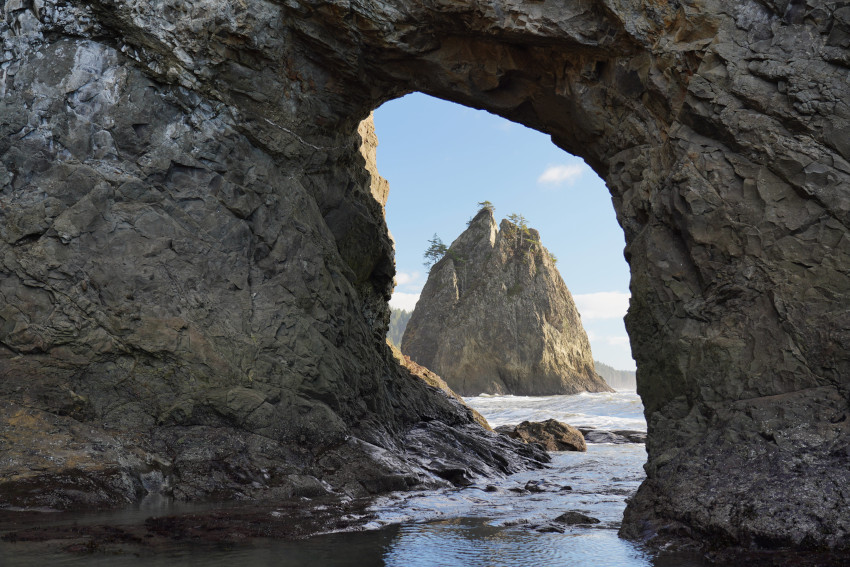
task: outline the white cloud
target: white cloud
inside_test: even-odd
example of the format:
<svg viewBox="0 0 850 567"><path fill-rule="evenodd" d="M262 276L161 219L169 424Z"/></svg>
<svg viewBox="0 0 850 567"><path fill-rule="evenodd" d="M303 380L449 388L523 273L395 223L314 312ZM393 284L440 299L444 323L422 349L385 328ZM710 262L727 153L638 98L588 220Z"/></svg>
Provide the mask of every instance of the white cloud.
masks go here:
<svg viewBox="0 0 850 567"><path fill-rule="evenodd" d="M392 308L405 310L408 311L413 311L420 296L420 293L406 293L395 291L392 296L389 303Z"/></svg>
<svg viewBox="0 0 850 567"><path fill-rule="evenodd" d="M610 336L605 338L608 343L613 346L630 346L629 336Z"/></svg>
<svg viewBox="0 0 850 567"><path fill-rule="evenodd" d="M539 184L554 185L560 185L566 182L572 186L584 173L587 169L586 165L574 163L565 165L555 165L547 167L545 171L540 175L537 181Z"/></svg>
<svg viewBox="0 0 850 567"><path fill-rule="evenodd" d="M401 286L406 285L417 283L420 277L420 272L398 272L395 277L397 285Z"/></svg>
<svg viewBox="0 0 850 567"><path fill-rule="evenodd" d="M579 312L583 320L604 319L622 319L628 310L630 294L619 292L596 292L598 293L581 294L577 294L573 296Z"/></svg>

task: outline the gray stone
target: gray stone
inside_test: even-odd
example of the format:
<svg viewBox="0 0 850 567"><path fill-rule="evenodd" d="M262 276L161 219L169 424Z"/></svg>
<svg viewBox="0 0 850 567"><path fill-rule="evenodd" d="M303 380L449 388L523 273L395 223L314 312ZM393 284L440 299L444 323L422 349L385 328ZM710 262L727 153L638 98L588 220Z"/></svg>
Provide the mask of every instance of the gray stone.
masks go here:
<svg viewBox="0 0 850 567"><path fill-rule="evenodd" d="M587 443L611 443L615 444L634 443L646 443L647 434L641 431L627 430L621 430L609 431L597 429L593 427L578 427L577 429L583 434L584 438Z"/></svg>
<svg viewBox="0 0 850 567"><path fill-rule="evenodd" d="M205 90L194 74L175 71L180 65L199 63L188 55L194 48L133 46L118 39L136 25L160 32L185 23L163 4L147 6L134 22L121 23L120 12L44 2L35 26L29 1L16 11L9 3L0 30L11 54L0 72L0 183L0 399L3 405L0 439L0 500L9 505L67 508L116 505L137 500L153 490L182 499L312 496L330 491L351 495L445 484L445 470L466 470L462 480L541 466L546 454L489 434L475 423L482 420L439 380L403 369L381 340L386 328L386 299L393 278L391 247L380 202L387 190L374 168L376 138L367 120L360 130L323 138L296 132L296 124L276 113L246 115L239 102L224 102ZM204 80L232 82L235 89L269 87L247 66L214 56L216 71ZM254 41L281 41L279 20L269 17L270 27ZM280 101L281 90L274 86L243 101ZM107 24L116 43L91 40L108 33L91 19ZM430 437L419 426L425 421L444 425ZM269 7L247 18L269 16ZM237 22L226 17L221 31ZM215 13L227 8L209 2Z"/></svg>
<svg viewBox="0 0 850 567"><path fill-rule="evenodd" d="M576 511L568 511L555 518L555 522L568 525L596 524L601 523L599 519L592 517Z"/></svg>

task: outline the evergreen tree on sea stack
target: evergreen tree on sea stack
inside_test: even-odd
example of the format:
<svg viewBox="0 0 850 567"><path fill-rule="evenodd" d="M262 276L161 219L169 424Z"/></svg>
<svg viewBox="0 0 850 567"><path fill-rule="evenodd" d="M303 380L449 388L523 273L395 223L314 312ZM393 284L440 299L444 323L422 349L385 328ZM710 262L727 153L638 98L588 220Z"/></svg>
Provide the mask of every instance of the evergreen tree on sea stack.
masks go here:
<svg viewBox="0 0 850 567"><path fill-rule="evenodd" d="M590 345L571 295L556 268L554 259L542 245L538 231L529 227L523 215L513 215L496 226L492 204L485 201L465 231L433 262L428 279L403 336L401 350L413 360L439 374L453 390L465 396L482 394L548 395L613 391L595 371ZM434 242L432 238L428 259L433 260Z"/></svg>

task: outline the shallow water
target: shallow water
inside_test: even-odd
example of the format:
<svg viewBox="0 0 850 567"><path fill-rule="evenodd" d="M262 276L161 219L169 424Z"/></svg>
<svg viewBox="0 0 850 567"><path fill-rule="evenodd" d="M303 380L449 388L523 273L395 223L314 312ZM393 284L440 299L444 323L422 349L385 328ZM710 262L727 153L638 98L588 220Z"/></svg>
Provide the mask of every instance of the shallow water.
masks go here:
<svg viewBox="0 0 850 567"><path fill-rule="evenodd" d="M550 469L524 472L502 479L484 480L471 487L433 492L395 494L377 500L372 508L377 516L364 532L330 534L299 541L256 540L244 545L202 545L179 542L153 553L135 549L120 555L98 553L73 555L38 546L0 543L0 566L41 566L46 562L60 566L138 566L169 567L179 565L212 567L238 565L242 567L315 565L319 566L462 567L586 567L701 566L707 564L698 556L658 557L632 543L616 537L627 497L633 494L644 477L645 448L640 444L589 444L587 453L554 453ZM466 399L495 426L527 420L557 419L574 425L611 429L646 430L640 399L634 392L543 397L483 396ZM178 512L166 503L155 503L105 515L81 515L75 520L81 523L106 521L118 525L152 515ZM601 520L597 525L565 526L552 522L558 515L572 509ZM521 490L530 482L541 482L543 492L533 493ZM541 531L557 526L563 533Z"/></svg>

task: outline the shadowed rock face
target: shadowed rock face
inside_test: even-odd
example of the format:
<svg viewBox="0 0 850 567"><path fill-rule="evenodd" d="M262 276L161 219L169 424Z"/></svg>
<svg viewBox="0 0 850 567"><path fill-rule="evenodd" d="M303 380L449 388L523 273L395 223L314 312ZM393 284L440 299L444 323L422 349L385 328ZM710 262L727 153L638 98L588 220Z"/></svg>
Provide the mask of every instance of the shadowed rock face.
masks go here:
<svg viewBox="0 0 850 567"><path fill-rule="evenodd" d="M556 145L585 158L607 182L625 236L632 273L632 302L627 320L649 427L647 479L627 509L622 533L632 537L683 536L729 544L848 547L850 412L850 266L849 8L838 2L761 0L524 2L298 2L199 0L54 2L6 1L0 31L5 42L0 80L0 391L9 415L23 415L11 405L40 411L118 435L165 460L189 459L199 480L262 473L257 453L270 464L314 462L312 448L335 447L350 454L400 455L402 438L446 439L449 424L470 424L470 416L400 370L383 345L393 270L391 245L361 152L357 125L380 103L415 89L492 112L551 134ZM246 464L235 472L213 467L199 451L174 448L209 446L189 435L205 428L243 440L225 445ZM376 486L413 482L405 473ZM326 472L348 459L327 457ZM82 461L67 461L69 470L85 471Z"/></svg>
<svg viewBox="0 0 850 567"><path fill-rule="evenodd" d="M482 394L546 395L612 391L595 372L590 345L571 295L535 229L527 229L527 235L516 225L504 219L498 229L492 212L485 207L471 220L468 227L453 243L443 258L432 267L420 298L405 330L401 349L414 360L440 374L454 391L465 396Z"/></svg>

